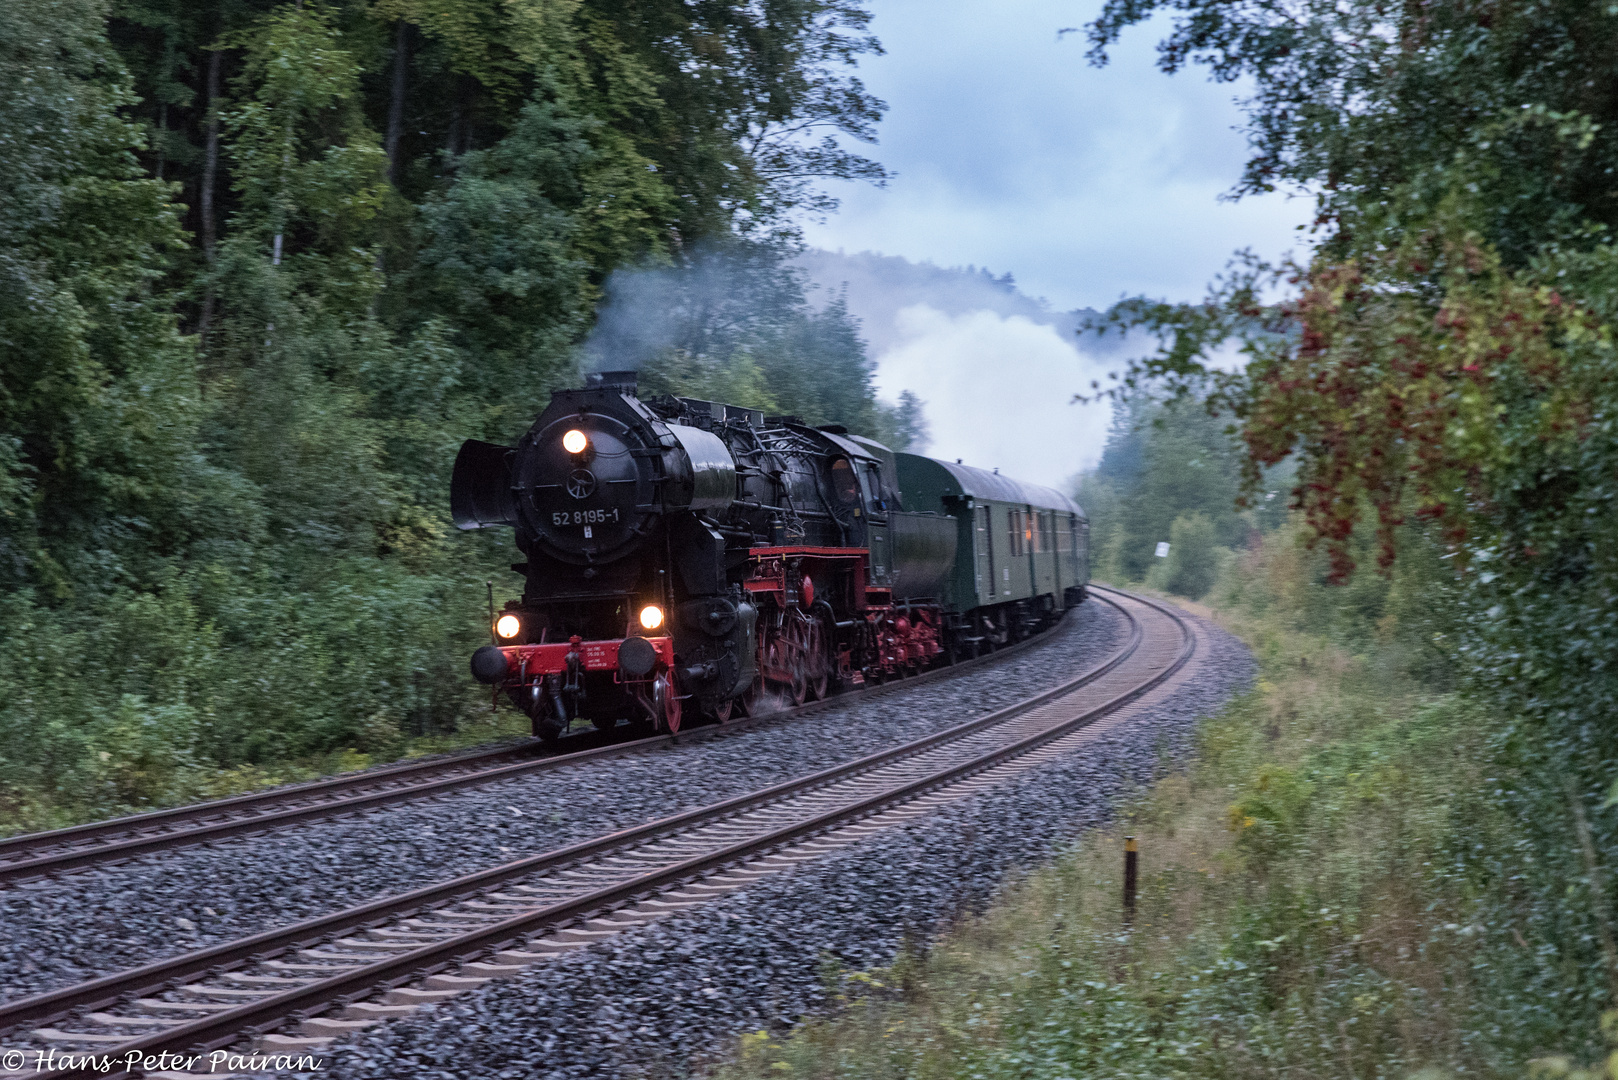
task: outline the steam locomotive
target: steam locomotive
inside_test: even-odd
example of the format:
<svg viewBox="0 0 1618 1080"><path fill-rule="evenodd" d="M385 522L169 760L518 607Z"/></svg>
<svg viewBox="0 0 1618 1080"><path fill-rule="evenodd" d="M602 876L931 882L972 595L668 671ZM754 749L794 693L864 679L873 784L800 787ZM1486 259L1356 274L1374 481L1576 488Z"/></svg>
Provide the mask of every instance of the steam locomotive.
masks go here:
<svg viewBox="0 0 1618 1080"><path fill-rule="evenodd" d="M451 498L454 522L462 529L512 527L525 561L512 565L526 580L524 591L493 618L493 643L474 652L471 672L531 717L535 735L553 742L580 717L605 730L625 719L673 732L694 712L719 723L782 698L793 703L998 648L1042 629L1084 598L1088 574L1087 518L1062 494L983 470L891 450L836 425L809 426L795 418L684 397L639 398L634 371L589 375L585 389L559 391L515 448L467 440L454 463Z"/></svg>

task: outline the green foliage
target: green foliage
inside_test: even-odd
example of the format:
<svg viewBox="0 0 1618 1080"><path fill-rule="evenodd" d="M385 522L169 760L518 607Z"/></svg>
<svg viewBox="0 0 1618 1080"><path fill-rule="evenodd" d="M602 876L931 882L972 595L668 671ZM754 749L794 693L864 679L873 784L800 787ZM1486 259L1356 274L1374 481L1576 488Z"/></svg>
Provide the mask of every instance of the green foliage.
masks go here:
<svg viewBox="0 0 1618 1080"><path fill-rule="evenodd" d="M1601 81L1618 31L1618 19L1607 7L1567 0L1503 9L1465 0L1394 11L1365 0L1333 6L1237 7L1210 0L1109 0L1091 27L1092 59L1105 63L1106 50L1124 30L1162 11L1174 12L1172 26L1159 51L1159 65L1170 73L1191 62L1204 63L1222 80L1251 77L1255 91L1246 101L1253 154L1236 190L1246 193L1299 185L1317 193L1331 257L1400 242L1402 234L1432 214L1448 193L1471 183L1485 209L1485 238L1515 268L1529 263L1546 243L1585 246L1611 228L1618 211L1607 180L1618 154L1612 102ZM1479 167L1458 186L1455 174L1468 158ZM1570 142L1558 131L1581 125L1589 136ZM1412 204L1395 208L1389 197L1402 190L1413 195Z"/></svg>
<svg viewBox="0 0 1618 1080"><path fill-rule="evenodd" d="M190 353L160 292L160 278L182 241L168 185L140 176L133 154L141 135L118 111L132 98L102 37L100 4L66 3L8 5L0 15L0 144L11 167L0 197L0 467L0 578L10 590L32 581L57 598L149 572L148 557L160 558L187 540L190 524L182 492L197 470L190 442L200 407Z"/></svg>
<svg viewBox="0 0 1618 1080"><path fill-rule="evenodd" d="M422 207L422 228L430 238L417 257L425 310L437 313L456 329L480 398L494 402L506 388L519 388L519 399L509 403L518 417L536 413L567 357L567 348L587 314L588 266L577 249L580 220L575 212L586 195L579 174L593 154L584 136L587 126L550 103L533 102L525 106L514 132L491 150L471 152L462 159L455 185Z"/></svg>
<svg viewBox="0 0 1618 1080"><path fill-rule="evenodd" d="M1161 587L1170 592L1193 599L1200 599L1213 587L1219 571L1221 550L1218 533L1211 519L1199 510L1177 515L1169 528L1170 548L1167 558L1154 567L1147 580L1161 576Z"/></svg>
<svg viewBox="0 0 1618 1080"><path fill-rule="evenodd" d="M703 360L682 351L671 351L656 360L641 376L644 390L732 404L763 410L771 414L781 414L785 411L770 389L764 374L750 351L738 350L722 360Z"/></svg>
<svg viewBox="0 0 1618 1080"><path fill-rule="evenodd" d="M1600 1018L1618 996L1618 899L1607 884L1618 861L1618 816L1606 800L1618 751L1611 718L1618 694L1609 659L1618 640L1618 565L1614 565L1614 307L1615 205L1608 179L1618 165L1618 132L1606 77L1618 21L1610 7L1565 2L1503 8L1461 0L1395 10L1367 2L1303 8L1240 7L1196 0L1111 0L1091 30L1098 50L1161 8L1175 12L1162 63L1208 62L1221 77L1253 79L1249 127L1255 151L1240 190L1301 183L1318 194L1320 243L1309 264L1271 269L1246 261L1197 307L1131 302L1114 319L1158 327L1163 345L1134 369L1134 383L1164 381L1181 394L1205 389L1244 422L1250 484L1272 463L1293 456L1299 468L1292 501L1333 556L1333 579L1347 581L1366 551L1357 523L1374 512L1384 570L1406 556L1400 533L1413 520L1429 520L1453 574L1433 605L1460 680L1488 709L1510 719L1487 747L1493 808L1508 816L1510 832L1457 856L1478 877L1492 935L1477 1006L1501 1045L1520 1057L1535 1047L1593 1060ZM1250 363L1240 376L1209 374L1201 360L1232 338L1244 339ZM1275 306L1261 301L1279 275L1297 290Z"/></svg>
<svg viewBox="0 0 1618 1080"><path fill-rule="evenodd" d="M1116 403L1108 441L1096 470L1079 478L1076 494L1091 520L1091 540L1098 572L1125 580L1150 580L1152 584L1197 599L1212 586L1220 558L1218 550L1243 545L1256 524L1272 524L1273 516L1240 513L1237 506L1241 458L1224 422L1210 415L1194 400L1159 404L1142 395ZM1171 543L1168 565L1154 555L1159 542ZM1184 551L1175 532L1184 535Z"/></svg>
<svg viewBox="0 0 1618 1080"><path fill-rule="evenodd" d="M900 407L888 408L877 404L872 385L873 366L843 296L834 296L819 309L809 304L802 272L789 264L790 251L779 244L739 239L697 248L685 266L648 268L617 274L607 285L607 302L586 353L602 369L640 366L643 391L703 397L794 415L811 424L841 423L855 433L880 438L917 437L921 403L913 398L901 428Z"/></svg>
<svg viewBox="0 0 1618 1080"><path fill-rule="evenodd" d="M924 412L925 402L912 391L904 389L895 405L878 404L878 440L896 451L924 454L931 442L930 427Z"/></svg>
<svg viewBox="0 0 1618 1080"><path fill-rule="evenodd" d="M299 247L306 253L364 255L353 250L363 237L360 229L379 209L386 163L358 111L359 68L329 16L319 6L278 7L240 36L244 56L236 87L240 103L224 116L240 202L234 227L265 242L303 227L312 233ZM273 261L280 263L279 240Z"/></svg>
<svg viewBox="0 0 1618 1080"><path fill-rule="evenodd" d="M1257 685L1200 728L1195 762L1124 805L1118 826L1085 834L1073 852L1011 887L987 913L956 925L926 956L905 955L893 969L843 976L837 1016L808 1022L788 1037L749 1036L722 1077L943 1078L947 1077L1520 1076L1543 1050L1502 1038L1494 1018L1476 1010L1482 992L1502 986L1525 952L1479 897L1485 880L1464 857L1469 848L1509 851L1509 820L1492 801L1479 762L1499 717L1427 686L1414 630L1331 612L1323 559L1302 552L1293 529L1247 554L1222 577L1213 602L1250 643L1262 665ZM1132 930L1121 926L1119 851L1125 831L1139 839L1139 905ZM1564 1045L1571 1061L1590 1060L1600 1045Z"/></svg>
<svg viewBox="0 0 1618 1080"><path fill-rule="evenodd" d="M300 583L211 562L153 592L119 591L67 611L36 604L27 593L9 595L0 606L0 639L6 640L9 661L0 672L0 800L7 831L64 824L87 815L134 811L366 763L344 749L387 759L460 730L462 741L492 738L512 731L461 678L464 655L480 640L476 580L416 575L382 560L326 560Z"/></svg>
<svg viewBox="0 0 1618 1080"><path fill-rule="evenodd" d="M574 382L601 288L621 267L655 265L691 281L703 244L753 252L766 280L734 313L745 325L689 381L876 427L865 350L846 311L808 308L801 280L782 273L796 208L822 204L809 182L822 175L880 177L880 168L842 149L836 137L867 138L881 107L844 70L876 46L862 8L844 0L771 0L766 4L588 3L583 0L385 0L381 2L16 0L0 7L0 141L9 165L0 200L0 584L0 800L8 829L60 823L277 781L509 730L467 676L464 657L485 635L484 582L509 579L509 538L459 534L447 521L448 472L462 438L513 439L556 386ZM837 136L810 152L793 139L804 130ZM729 386L707 378L712 366L736 373Z"/></svg>
<svg viewBox="0 0 1618 1080"><path fill-rule="evenodd" d="M428 39L441 45L445 52L448 71L472 78L499 98L508 97L519 85L522 63L509 46L510 23L524 17L531 19L544 17L546 4L525 4L512 14L506 12L503 5L492 0L377 0L368 13L382 21L400 21L418 28Z"/></svg>

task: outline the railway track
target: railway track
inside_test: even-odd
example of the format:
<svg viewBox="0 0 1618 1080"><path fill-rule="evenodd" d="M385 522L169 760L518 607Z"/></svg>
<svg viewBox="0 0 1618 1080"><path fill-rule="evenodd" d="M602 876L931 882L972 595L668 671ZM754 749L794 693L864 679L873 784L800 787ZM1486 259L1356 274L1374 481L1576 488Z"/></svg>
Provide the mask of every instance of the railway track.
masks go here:
<svg viewBox="0 0 1618 1080"><path fill-rule="evenodd" d="M1130 640L1116 653L1072 680L1003 710L876 754L746 795L449 881L0 1007L0 1026L11 1049L28 1043L28 1061L42 1048L110 1056L116 1062L253 1045L265 1053L312 1053L338 1037L680 911L919 816L945 803L990 787L1082 744L1090 727L1174 676L1190 659L1197 641L1190 625L1165 604L1098 589L1131 622ZM117 1063L110 1072L59 1068L34 1075L120 1075Z"/></svg>
<svg viewBox="0 0 1618 1080"><path fill-rule="evenodd" d="M850 700L846 694L833 694L824 699L722 724L690 728L676 735L664 734L600 744L601 735L593 732L572 737L586 742L586 749L545 755L537 739L420 762L403 763L271 790L56 830L0 839L0 887L120 863L140 856L275 830L578 764L595 759L642 751L677 739L688 740L732 732L760 722L808 713ZM984 656L862 691L863 697L967 672L1032 646L1046 637L1042 634Z"/></svg>

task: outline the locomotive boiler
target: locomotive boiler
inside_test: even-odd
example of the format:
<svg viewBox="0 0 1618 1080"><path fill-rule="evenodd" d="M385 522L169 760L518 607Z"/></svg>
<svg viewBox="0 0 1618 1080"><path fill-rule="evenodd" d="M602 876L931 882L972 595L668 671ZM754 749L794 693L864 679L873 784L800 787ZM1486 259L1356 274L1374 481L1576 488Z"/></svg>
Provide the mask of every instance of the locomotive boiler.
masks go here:
<svg viewBox="0 0 1618 1080"><path fill-rule="evenodd" d="M973 497L990 474L894 452L835 425L815 426L741 407L677 397L639 398L633 371L591 374L584 389L559 391L515 447L468 440L455 461L450 499L459 528L514 528L526 587L495 618L494 642L473 654L472 674L502 692L531 718L536 735L553 740L581 717L607 729L628 718L676 732L692 711L721 722L773 698L798 703L845 686L898 675L1027 634L1083 595L1077 566L1056 574L1046 595L1010 588L1010 577L984 585L979 555L993 559L994 539L977 535L994 498ZM1032 488L1008 492L1012 498L1064 503L1070 564L1082 513L1055 492ZM1028 536L1016 547L1038 547L1042 526L1052 558L1058 556L1055 524L1029 520L1008 523ZM908 471L917 489L906 505L900 477Z"/></svg>

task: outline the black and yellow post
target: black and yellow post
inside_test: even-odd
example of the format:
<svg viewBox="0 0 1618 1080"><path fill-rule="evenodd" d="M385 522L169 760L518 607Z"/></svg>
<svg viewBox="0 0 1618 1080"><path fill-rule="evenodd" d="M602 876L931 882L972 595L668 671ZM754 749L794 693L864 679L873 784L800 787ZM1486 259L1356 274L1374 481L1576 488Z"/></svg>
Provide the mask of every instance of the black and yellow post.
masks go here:
<svg viewBox="0 0 1618 1080"><path fill-rule="evenodd" d="M1135 915L1138 874L1138 851L1135 836L1125 836L1123 903L1124 923L1126 928L1132 927Z"/></svg>

